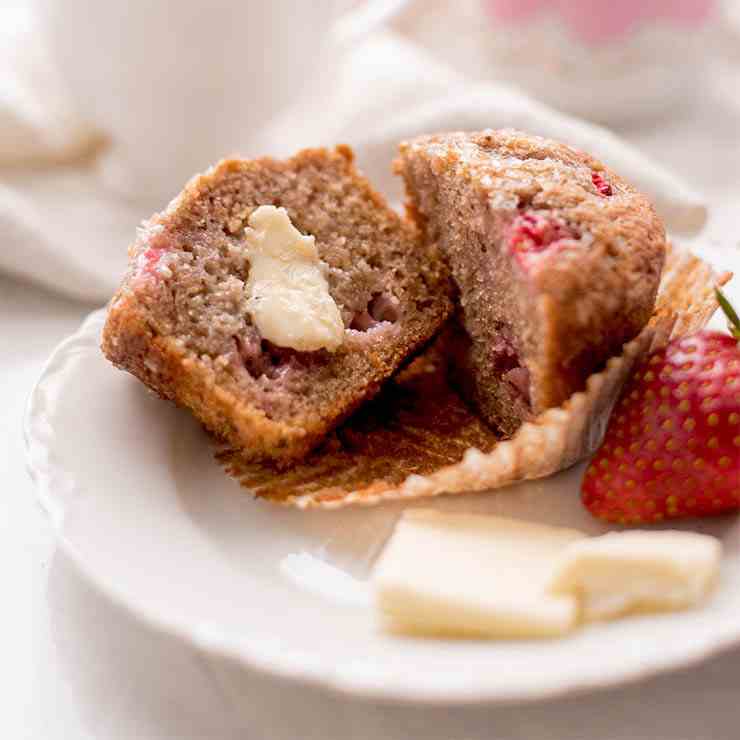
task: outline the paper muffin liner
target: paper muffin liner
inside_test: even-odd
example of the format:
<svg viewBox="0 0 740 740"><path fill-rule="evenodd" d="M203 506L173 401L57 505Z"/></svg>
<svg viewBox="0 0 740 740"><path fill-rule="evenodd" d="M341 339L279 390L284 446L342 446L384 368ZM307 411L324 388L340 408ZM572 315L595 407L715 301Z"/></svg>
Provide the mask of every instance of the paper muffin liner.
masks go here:
<svg viewBox="0 0 740 740"><path fill-rule="evenodd" d="M576 393L560 407L549 409L532 421L522 425L515 435L504 442L475 415L446 381L445 354L441 340L391 382L376 399L366 404L305 461L282 472L269 465L245 461L235 449L220 448L215 455L229 473L256 496L277 503L303 508L337 508L353 504L371 505L390 500L403 500L499 488L519 481L544 477L566 468L593 453L601 441L614 403L634 365L649 353L665 345L670 340L702 329L717 308L713 286L726 283L731 274L716 274L709 265L683 249L671 248L668 253L654 313L641 334L624 346L620 356L609 359L604 370L589 377L584 390Z"/></svg>

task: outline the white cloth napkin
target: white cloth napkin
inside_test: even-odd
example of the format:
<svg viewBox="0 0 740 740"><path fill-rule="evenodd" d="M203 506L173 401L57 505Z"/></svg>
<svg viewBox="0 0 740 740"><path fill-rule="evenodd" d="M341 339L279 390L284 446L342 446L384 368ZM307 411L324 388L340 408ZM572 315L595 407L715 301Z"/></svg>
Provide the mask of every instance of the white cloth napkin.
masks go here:
<svg viewBox="0 0 740 740"><path fill-rule="evenodd" d="M355 149L359 163L370 179L396 203L400 197L400 185L389 171L400 139L426 132L494 127L515 127L568 142L600 157L651 197L672 232L698 232L708 213L703 198L682 181L608 131L561 114L502 84L471 83L411 42L391 32L379 32L345 53L348 57L334 64L265 134L264 150L245 154L287 154L302 146L348 143ZM102 188L94 160L105 132L93 132L68 108L52 66L39 47L28 15L0 11L0 231L5 245L0 252L0 271L20 276L79 299L102 302L111 296L126 263L126 250L138 222L166 204L136 204L115 196Z"/></svg>

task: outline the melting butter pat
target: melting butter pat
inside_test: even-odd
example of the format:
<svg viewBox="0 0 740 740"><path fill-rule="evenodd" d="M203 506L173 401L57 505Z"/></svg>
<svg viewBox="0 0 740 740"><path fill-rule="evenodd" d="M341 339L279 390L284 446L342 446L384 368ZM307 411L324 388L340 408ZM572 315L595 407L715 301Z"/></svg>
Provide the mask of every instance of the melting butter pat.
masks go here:
<svg viewBox="0 0 740 740"><path fill-rule="evenodd" d="M617 532L572 543L561 556L556 566L551 587L554 593L576 597L580 601L582 618L586 621L610 619L627 613L681 609L695 605L704 599L716 580L721 556L721 543L712 536L680 531L636 531Z"/></svg>
<svg viewBox="0 0 740 740"><path fill-rule="evenodd" d="M262 337L281 347L288 347L301 351L336 350L343 341L344 327L340 312L329 291L325 272L326 266L319 257L313 236L304 236L295 228L284 208L266 205L259 207L250 215L245 233L247 254L250 264L249 276L246 284L247 298L247 310Z"/></svg>
<svg viewBox="0 0 740 740"><path fill-rule="evenodd" d="M520 521L487 516L444 514L429 510L407 510L400 520L374 571L373 580L377 605L388 628L393 631L413 634L470 637L537 637L561 635L575 626L578 611L574 595L553 595L547 591L553 575L553 564L568 545L586 536L575 530L556 528Z"/></svg>

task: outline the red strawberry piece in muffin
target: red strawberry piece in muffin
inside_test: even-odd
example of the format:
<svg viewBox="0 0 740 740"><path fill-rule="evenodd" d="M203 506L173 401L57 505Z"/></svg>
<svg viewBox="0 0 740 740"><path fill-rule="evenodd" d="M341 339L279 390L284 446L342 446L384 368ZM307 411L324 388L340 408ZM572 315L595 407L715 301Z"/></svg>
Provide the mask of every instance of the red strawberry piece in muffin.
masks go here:
<svg viewBox="0 0 740 740"><path fill-rule="evenodd" d="M541 262L541 256L552 253L559 248L567 247L565 241L579 238L577 233L563 222L547 214L539 214L529 211L516 216L510 227L508 237L508 248L518 261L523 270L528 271Z"/></svg>
<svg viewBox="0 0 740 740"><path fill-rule="evenodd" d="M607 197L613 195L612 187L600 172L592 172L592 181L598 192L603 196Z"/></svg>

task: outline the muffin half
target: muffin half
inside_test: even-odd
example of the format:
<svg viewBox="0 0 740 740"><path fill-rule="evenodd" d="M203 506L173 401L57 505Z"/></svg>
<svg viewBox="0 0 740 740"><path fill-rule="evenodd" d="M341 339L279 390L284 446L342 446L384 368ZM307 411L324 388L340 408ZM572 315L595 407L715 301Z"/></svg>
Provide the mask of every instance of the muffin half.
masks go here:
<svg viewBox="0 0 740 740"><path fill-rule="evenodd" d="M402 143L396 170L405 179L408 212L424 231L427 242L438 247L449 264L458 292L458 325L450 333L457 385L489 423L509 436L525 421L551 407L560 406L571 394L583 388L586 378L639 332L651 315L665 255L665 229L649 202L622 179L593 157L564 145L511 130L431 135Z"/></svg>
<svg viewBox="0 0 740 740"><path fill-rule="evenodd" d="M106 356L162 396L190 409L208 429L255 459L292 460L302 457L363 400L373 395L400 364L433 336L451 311L450 290L444 267L413 226L403 222L354 168L350 149L340 146L335 150L306 150L283 162L267 158L253 161L227 160L192 180L168 208L145 223L130 250L130 267L110 306L101 346Z"/></svg>

